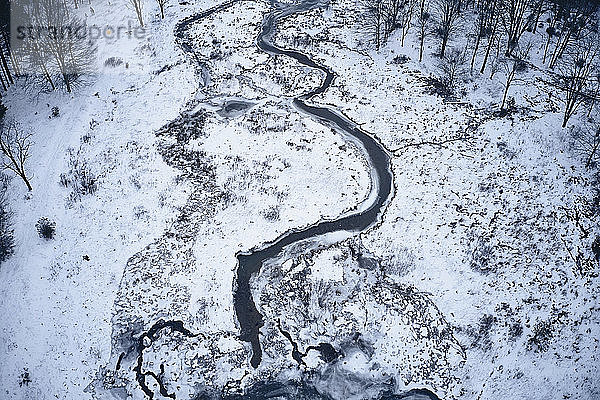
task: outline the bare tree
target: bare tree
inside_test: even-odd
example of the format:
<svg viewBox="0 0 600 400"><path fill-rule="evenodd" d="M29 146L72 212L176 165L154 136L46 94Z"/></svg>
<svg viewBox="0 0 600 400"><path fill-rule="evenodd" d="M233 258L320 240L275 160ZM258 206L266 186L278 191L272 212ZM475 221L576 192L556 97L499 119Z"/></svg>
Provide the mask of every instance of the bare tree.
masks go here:
<svg viewBox="0 0 600 400"><path fill-rule="evenodd" d="M2 153L2 165L3 169L7 169L12 171L24 181L29 191L31 191L32 187L25 171L25 164L30 155L29 151L32 143L29 139L31 134L24 132L14 120L9 120L4 123L0 132L0 150Z"/></svg>
<svg viewBox="0 0 600 400"><path fill-rule="evenodd" d="M0 263L1 263L8 259L14 252L14 234L12 217L13 213L9 206L7 195L8 191L8 186L10 178L4 174L0 174Z"/></svg>
<svg viewBox="0 0 600 400"><path fill-rule="evenodd" d="M570 45L580 40L585 36L595 31L597 27L597 15L596 17L597 6L587 0L562 0L557 2L558 11L557 14L557 19L553 33L556 38L556 44L550 59L550 68L554 68L558 60Z"/></svg>
<svg viewBox="0 0 600 400"><path fill-rule="evenodd" d="M440 57L443 58L444 56L448 41L450 38L456 31L461 14L461 0L435 0L433 5L435 17L435 31L441 41L440 52Z"/></svg>
<svg viewBox="0 0 600 400"><path fill-rule="evenodd" d="M418 30L417 34L419 41L419 62L423 60L424 45L426 37L431 34L430 26L429 25L431 17L429 10L429 5L426 0L420 0L417 12L417 28Z"/></svg>
<svg viewBox="0 0 600 400"><path fill-rule="evenodd" d="M75 17L71 16L69 11L64 2L60 0L34 0L40 3L42 16L53 24L54 32L50 31L48 35L44 35L43 39L43 43L49 50L52 55L56 70L65 85L67 92L71 92L73 84L82 76L90 72L91 67L90 63L93 58L94 49L89 43L85 41L85 25Z"/></svg>
<svg viewBox="0 0 600 400"><path fill-rule="evenodd" d="M595 125L590 124L584 127L577 126L572 129L571 134L573 150L584 158L586 168L590 168L594 165L597 165L600 161L600 123L593 124Z"/></svg>
<svg viewBox="0 0 600 400"><path fill-rule="evenodd" d="M600 66L596 64L595 69L596 73L595 80L595 89L592 90L592 95L589 99L589 104L587 116L589 118L591 115L595 105L596 105L598 99L600 99Z"/></svg>
<svg viewBox="0 0 600 400"><path fill-rule="evenodd" d="M528 18L528 25L532 29L529 29L532 33L536 34L538 24L541 17L545 12L546 10L544 7L547 1L548 0L532 0L532 12Z"/></svg>
<svg viewBox="0 0 600 400"><path fill-rule="evenodd" d="M587 101L596 100L595 93L596 66L595 62L599 56L600 46L598 34L585 40L578 42L566 53L564 58L559 61L558 68L558 74L553 75L548 83L563 92L563 96L562 100L565 104L565 107L562 126L564 128L572 116L576 112L580 105Z"/></svg>
<svg viewBox="0 0 600 400"><path fill-rule="evenodd" d="M516 48L522 35L526 30L528 25L528 21L526 17L531 5L529 0L501 0L501 11L500 15L504 30L507 36L507 48L506 46L505 56L511 56L512 51Z"/></svg>
<svg viewBox="0 0 600 400"><path fill-rule="evenodd" d="M495 17L490 17L490 23L486 29L486 36L488 42L485 51L485 55L483 59L479 73L483 74L491 53L495 45L499 51L500 45L498 35L498 26L500 22L500 18L493 16ZM494 3L494 8L491 10L495 13L498 13L498 3Z"/></svg>
<svg viewBox="0 0 600 400"><path fill-rule="evenodd" d="M14 84L13 76L10 66L9 68L10 50L9 43L4 39L4 35L6 32L7 27L2 26L0 29L2 31L0 39L0 79L2 83L4 90L6 90L8 86Z"/></svg>
<svg viewBox="0 0 600 400"><path fill-rule="evenodd" d="M402 3L397 20L398 25L401 30L401 45L404 46L405 37L407 35L411 25L411 21L414 13L415 4L415 0L406 0Z"/></svg>
<svg viewBox="0 0 600 400"><path fill-rule="evenodd" d="M476 39L473 54L471 60L471 70L473 69L478 50L482 39L486 38L490 41L493 40L492 34L495 34L495 27L498 23L498 17L497 13L498 9L498 0L480 0L477 5L477 17L475 22L476 30ZM489 52L487 50L485 55L489 56Z"/></svg>
<svg viewBox="0 0 600 400"><path fill-rule="evenodd" d="M135 11L139 22L141 27L144 27L143 16L143 0L129 0Z"/></svg>
<svg viewBox="0 0 600 400"><path fill-rule="evenodd" d="M19 76L20 74L20 70L19 61L13 50L10 45L10 38L9 34L8 29L6 31L2 30L2 39L3 47L8 54L8 56L14 75Z"/></svg>
<svg viewBox="0 0 600 400"><path fill-rule="evenodd" d="M16 79L19 74L19 65L10 45L10 39L9 35L10 31L8 24L9 23L2 18L0 20L0 80L5 91L9 86L14 84Z"/></svg>
<svg viewBox="0 0 600 400"><path fill-rule="evenodd" d="M383 6L384 26L384 39L386 42L391 33L396 29L397 25L398 15L401 7L404 0L384 0Z"/></svg>
<svg viewBox="0 0 600 400"><path fill-rule="evenodd" d="M386 3L382 0L363 0L360 5L362 16L362 27L365 31L366 35L372 40L375 45L375 49L378 51L385 41L386 35L385 27L386 23Z"/></svg>
<svg viewBox="0 0 600 400"><path fill-rule="evenodd" d="M39 69L47 82L51 85L52 89L56 88L55 84L62 81L67 92L71 92L74 84L80 81L83 76L87 75L91 72L95 49L86 39L86 27L81 21L71 15L64 0L30 0L25 7L26 14L30 19L31 26L40 28L24 38L23 43L20 49L23 56L28 62L32 70Z"/></svg>
<svg viewBox="0 0 600 400"><path fill-rule="evenodd" d="M466 58L465 52L457 49L451 49L439 60L438 67L441 72L441 81L445 88L450 94L454 94L456 92L457 84L460 80L464 78Z"/></svg>
<svg viewBox="0 0 600 400"><path fill-rule="evenodd" d="M526 71L528 67L527 60L531 46L529 43L528 45L523 48L513 52L513 57L504 58L501 62L501 64L505 74L504 88L502 101L500 109L504 110L509 90L512 84L520 80L518 74Z"/></svg>
<svg viewBox="0 0 600 400"><path fill-rule="evenodd" d="M164 10L167 3L167 0L156 0L157 3L159 7L161 15L161 19L164 19ZM400 0L395 0L398 1Z"/></svg>
<svg viewBox="0 0 600 400"><path fill-rule="evenodd" d="M549 16L547 21L549 26L546 29L547 38L546 43L544 47L543 58L543 63L545 63L552 40L557 36L558 32L557 27L562 11L562 7L556 2L552 2L549 8Z"/></svg>
<svg viewBox="0 0 600 400"><path fill-rule="evenodd" d="M44 79L50 86L52 90L56 89L53 76L51 63L52 59L50 50L43 42L43 31L38 29L45 27L55 26L47 18L48 16L42 12L43 8L38 2L32 0L24 2L17 2L15 7L18 7L22 17L30 19L22 24L37 28L27 32L23 37L18 37L19 41L18 46L15 50L18 57L24 60L23 71L28 80L37 75L34 71L39 71Z"/></svg>

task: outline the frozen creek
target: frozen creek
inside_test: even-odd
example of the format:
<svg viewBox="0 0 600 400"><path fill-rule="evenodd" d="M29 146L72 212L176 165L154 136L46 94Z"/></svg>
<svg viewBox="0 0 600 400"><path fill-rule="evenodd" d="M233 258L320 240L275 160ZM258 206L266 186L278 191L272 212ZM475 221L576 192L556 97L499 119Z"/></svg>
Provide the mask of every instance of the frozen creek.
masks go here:
<svg viewBox="0 0 600 400"><path fill-rule="evenodd" d="M325 220L305 228L288 231L273 242L267 243L249 251L237 253L238 266L233 289L234 307L240 330L240 339L251 344L252 351L251 364L256 369L263 358L259 333L264 321L253 300L250 281L260 270L264 262L274 258L283 251L285 247L302 241L317 240L331 234L354 235L376 224L389 201L392 193L393 177L390 167L390 158L384 147L371 135L363 131L354 123L337 111L329 108L314 106L308 103L312 97L326 91L336 77L327 67L320 65L302 53L293 50L281 49L273 45L271 41L279 19L294 13L306 11L324 5L318 0L307 0L299 4L273 4L273 11L265 15L257 42L259 48L266 53L291 57L302 65L322 71L324 77L320 86L292 100L295 108L342 134L346 140L352 142L362 149L371 167L372 193L355 211L331 220ZM146 385L146 376L151 375L158 384L160 393L164 398L175 398L175 394L169 392L161 380L161 375L144 372L142 366L144 349L150 347L164 328L187 337L195 337L193 333L186 329L182 321L174 320L165 321L159 320L149 329L141 334L131 349L138 359L134 370L137 382L144 393L151 400L154 396L154 391ZM287 382L282 383L268 380L258 382L249 388L243 396L226 398L260 399L275 398L303 398L328 399L307 383ZM231 0L182 20L177 26L175 32L180 47L191 57L194 53L186 35L187 29L196 22L214 13L224 10L238 2L247 0ZM385 394L380 399L438 399L434 393L424 389L414 389L401 395ZM321 343L311 348L320 352L323 359L334 363L339 353L328 343ZM202 78L205 83L211 79L201 62ZM300 363L305 355L296 350L292 357ZM122 358L122 354L117 365L118 370ZM281 331L289 340L287 332Z"/></svg>

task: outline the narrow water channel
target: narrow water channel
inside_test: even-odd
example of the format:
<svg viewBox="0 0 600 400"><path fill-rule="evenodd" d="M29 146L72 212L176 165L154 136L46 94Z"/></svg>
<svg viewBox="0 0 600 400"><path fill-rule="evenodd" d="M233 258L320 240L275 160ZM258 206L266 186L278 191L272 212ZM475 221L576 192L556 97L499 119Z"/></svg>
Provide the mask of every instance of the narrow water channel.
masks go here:
<svg viewBox="0 0 600 400"><path fill-rule="evenodd" d="M260 246L250 251L237 253L238 267L233 288L234 306L241 332L240 339L251 344L252 350L251 365L255 368L261 364L262 352L259 334L264 319L255 306L250 288L250 278L259 271L265 261L275 257L288 245L329 233L344 231L358 233L372 226L379 220L392 192L393 176L390 167L390 158L383 146L371 135L365 132L335 109L309 104L311 98L327 90L334 80L333 72L298 51L281 49L273 45L271 41L279 19L288 15L323 6L320 0L305 0L302 4L289 5L273 4L274 11L265 16L257 42L260 49L270 54L289 56L304 65L324 72L324 78L320 86L292 100L293 105L300 111L331 127L362 148L371 168L372 189L377 192L367 198L356 211L333 220L325 220L311 226L287 232L274 241ZM329 396L318 392L313 386L303 381L295 382L260 381L248 388L243 395L220 395L197 398L233 400L293 399L304 398L331 400ZM137 362L134 369L138 383L146 396L152 400L155 392L147 386L146 378L150 375L156 382L161 396L175 399L175 394L168 391L160 376L143 371L144 349L149 347L164 329L192 338L197 336L186 329L180 320L164 321L160 320L140 336L134 347L137 354ZM195 58L202 68L202 79L206 82L210 80L205 64L197 58L186 34L187 29L195 22L212 14L228 8L237 2L253 0L230 0L180 21L174 31L179 45L190 57ZM402 399L407 400L440 400L433 392L425 389L414 389L402 394L383 393L380 400ZM319 351L325 359L333 363L339 355L328 342L311 347ZM118 369L124 352L119 358Z"/></svg>
<svg viewBox="0 0 600 400"><path fill-rule="evenodd" d="M365 152L372 170L371 177L377 181L372 183L377 190L376 196L367 200L372 202L360 211L334 220L325 220L309 227L288 232L273 242L265 244L254 250L237 254L238 267L234 285L234 306L241 332L241 339L250 343L252 347L251 365L255 368L259 366L262 358L262 350L259 337L260 329L264 323L262 315L258 312L251 293L250 280L253 275L259 272L264 261L276 256L284 247L299 241L338 231L360 232L376 223L392 191L392 175L389 155L381 144L371 135L363 131L353 122L331 108L314 106L308 103L311 98L327 90L334 80L334 74L328 68L317 63L304 54L294 50L279 49L271 41L279 19L290 14L302 12L321 5L318 1L308 0L300 4L278 6L276 10L266 15L263 21L262 28L257 40L258 47L269 54L289 56L304 65L324 72L324 78L320 86L293 100L293 105L299 110L342 133L352 141L358 141Z"/></svg>

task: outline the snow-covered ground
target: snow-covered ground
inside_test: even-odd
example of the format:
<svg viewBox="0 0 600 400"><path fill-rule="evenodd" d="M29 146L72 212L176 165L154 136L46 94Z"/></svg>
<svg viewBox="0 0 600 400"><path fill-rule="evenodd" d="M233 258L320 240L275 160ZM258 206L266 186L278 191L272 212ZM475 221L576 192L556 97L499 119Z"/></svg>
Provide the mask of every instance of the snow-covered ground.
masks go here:
<svg viewBox="0 0 600 400"><path fill-rule="evenodd" d="M219 63L211 63L211 85L200 89L194 66L174 44L173 25L184 16L215 4L206 2L187 9L173 4L164 21L152 17L146 42L99 43L99 63L112 56L124 59L120 67L103 67L95 82L73 95L8 93L9 114L34 134L35 145L29 166L34 190L30 195L16 178L10 183L17 246L15 255L1 266L2 366L2 398L90 398L84 391L102 367L110 364L112 326L133 316L150 322L157 315L171 314L184 320L197 317L205 306L209 322L197 320L190 328L235 333L231 294L236 251L249 249L292 228L335 216L354 208L370 193L369 174L360 151L333 132L292 109L289 101L273 96L296 94L319 81L318 74L302 70L287 60L275 60L259 52L252 44L267 6L261 3L243 3L197 24L198 52L226 49ZM154 134L189 108L190 101L208 115L201 139L189 142L190 153L203 153L215 174L210 187L192 186L189 171L177 170L177 160L169 166L160 152L170 145L170 138ZM73 200L69 189L60 185L60 175L69 173L69 147L74 158L86 162L98 179L98 192ZM128 286L128 279L139 279L134 264L160 246L183 247L170 258L159 254L141 274L152 277L154 287ZM213 109L233 96L255 99L257 104L239 118L220 117ZM132 15L120 15L115 4L95 7L87 23L116 23L115 14L125 26ZM56 222L57 232L54 241L39 239L34 224L44 215ZM157 282L159 273L151 268L169 268L162 272L176 294L171 308L166 307ZM188 228L190 236L168 241L165 235ZM180 223L181 214L196 212L192 227ZM236 69L253 69L237 81L230 76ZM20 386L20 376L28 370L32 383ZM223 204L205 201L216 193L223 196ZM60 116L49 118L53 106L60 108Z"/></svg>
<svg viewBox="0 0 600 400"><path fill-rule="evenodd" d="M289 16L281 22L274 40L281 47L299 49L337 74L332 87L310 101L337 108L380 140L393 156L394 196L379 225L358 237L288 253L268 264L252 282L257 306L267 321L263 330L264 361L257 371L248 366L249 347L238 339L232 295L237 252L252 249L288 231L355 210L371 191L369 166L360 149L331 129L296 111L289 100L317 86L323 75L286 57L267 56L254 43L269 4L261 1L237 3L190 26L194 52L207 66L209 79L203 87L199 65L176 45L173 30L180 19L218 4L215 0L169 5L162 21L155 3L146 2L148 36L140 41L125 39L98 42L98 77L72 94L11 91L3 100L11 116L33 133L32 157L28 166L34 189L30 194L17 178L10 183L10 201L14 214L16 252L0 266L0 399L90 399L120 386L136 398L145 398L134 375L135 357L119 358L136 337L159 319L177 319L198 336L160 335L145 352L144 369L162 372L169 390L184 398L203 385L221 388L234 382L300 376L300 371L315 373L314 387L339 399L375 394L384 389L430 388L442 398L489 399L592 399L600 397L598 362L598 276L576 270L570 252L579 248L591 260L590 244L600 227L576 211L590 193L588 172L566 148L558 107L539 85L517 85L510 93L522 108L503 118L495 115L502 92L500 81L476 76L465 84L464 101L449 103L428 92L423 78L437 73L432 39L423 62L418 64L416 42L410 35L403 48L395 35L379 53L368 49L360 38L353 0L334 2L329 8ZM61 174L68 174L71 159L85 161L98 180L98 191L78 198L60 184ZM80 8L90 24L127 24L136 17L123 0ZM343 361L330 366L306 348L324 341L345 352ZM57 232L54 240L39 239L34 223L44 215L56 222ZM531 337L545 323L553 333L545 349L532 345ZM302 367L291 358L292 344L280 331L288 332L306 356ZM250 102L250 108L230 113L221 110L231 100ZM109 57L120 57L124 63L113 68L103 64ZM393 62L402 53L411 59L405 63ZM148 377L147 384L158 394L158 386ZM582 240L581 226L593 232ZM26 370L32 382L21 382Z"/></svg>
<svg viewBox="0 0 600 400"><path fill-rule="evenodd" d="M406 55L415 61L418 50L409 37L404 48L394 35L381 53L365 52L356 38L360 37L357 17L347 11L351 4L341 1L325 12L318 10L289 17L279 28L278 40L281 45L299 47L337 72L336 84L318 101L341 107L347 115L378 136L395 155L393 162L396 192L382 225L363 236L363 244L375 255L394 263L394 254L408 252L413 262L403 268L400 281L427 292L454 328L455 337L466 351L466 363L453 365L457 378L455 395L467 398L597 398L598 354L597 276L580 274L568 252L580 247L591 258L591 238L583 239L573 215L582 197L589 196L589 186L583 184L590 176L573 154L566 151L566 132L560 129L561 115L548 103L543 89L531 84L514 89L517 105L536 98L535 106L504 118L493 117L503 89L499 82L476 76L468 85L480 87L469 95L470 104L447 104L440 98L426 93L421 77L437 73L431 51L422 64L411 60L401 65L392 62L395 56ZM529 341L536 326L547 321L554 331L547 350L535 352ZM583 219L584 227L597 232L597 222Z"/></svg>

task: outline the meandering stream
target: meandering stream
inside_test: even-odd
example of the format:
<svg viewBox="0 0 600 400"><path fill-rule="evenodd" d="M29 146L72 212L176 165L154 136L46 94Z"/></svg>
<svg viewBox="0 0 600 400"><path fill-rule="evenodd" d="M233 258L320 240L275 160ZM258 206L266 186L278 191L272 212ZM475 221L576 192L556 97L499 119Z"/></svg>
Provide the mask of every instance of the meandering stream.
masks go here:
<svg viewBox="0 0 600 400"><path fill-rule="evenodd" d="M301 4L274 4L274 10L265 16L257 42L258 48L270 54L288 56L308 67L323 71L324 77L319 87L291 100L298 110L315 118L322 123L331 127L362 148L372 169L371 174L373 193L353 212L333 220L325 220L310 226L287 232L274 241L260 246L250 251L237 254L238 266L233 289L234 307L241 332L240 339L250 343L252 348L251 364L255 369L261 364L262 352L259 334L263 323L263 317L256 308L250 286L251 277L259 272L264 262L275 257L288 245L327 234L341 231L359 233L372 226L379 220L392 192L393 177L390 166L390 158L384 147L371 135L363 131L353 122L334 109L308 104L311 98L326 91L334 81L334 73L299 51L278 48L271 41L279 19L291 14L305 11L324 5L318 0L306 0ZM134 345L137 355L137 363L134 368L137 380L144 393L152 400L154 393L146 384L146 376L151 375L158 384L162 397L176 398L174 394L169 393L163 383L160 376L142 371L144 349L150 346L161 330L168 328L190 338L196 336L182 325L181 321L160 321L143 333ZM305 393L311 397L324 399L329 397L317 393L315 389L302 382L279 382L268 381L255 383L243 396L227 396L222 398L239 399L294 398L293 393ZM188 55L196 60L202 69L202 78L206 84L210 80L205 63L197 57L188 41L186 32L193 23L214 13L224 10L238 2L252 0L231 0L182 20L174 30L179 45ZM385 394L380 399L424 399L439 400L435 394L426 389L415 389L400 395ZM338 355L330 344L322 343L312 348L321 352L325 359L334 362ZM301 363L303 354L297 351L297 361ZM235 104L232 108L226 112L235 111ZM118 368L124 352L117 363Z"/></svg>
<svg viewBox="0 0 600 400"><path fill-rule="evenodd" d="M356 124L330 108L310 105L307 101L316 95L325 92L334 81L334 74L328 68L317 63L304 54L294 50L281 49L272 44L271 40L279 19L290 14L305 11L320 5L319 1L309 0L297 5L287 5L266 15L263 21L262 28L257 40L258 47L265 52L275 55L283 55L293 58L303 65L321 70L325 76L320 86L293 100L293 105L299 110L316 118L321 122L334 128L347 136L350 140L357 141L365 151L370 164L373 169L371 176L378 181L372 183L377 190L376 196L361 211L332 220L323 221L309 227L295 230L286 233L273 242L265 244L251 251L237 254L238 267L234 291L234 305L241 332L241 339L250 343L252 347L251 365L256 368L261 363L262 351L259 336L260 329L263 325L263 318L257 309L251 293L250 280L253 275L259 272L264 261L274 257L285 247L296 242L339 231L360 232L376 223L392 191L392 173L390 167L390 159L384 147L372 136L361 130Z"/></svg>

